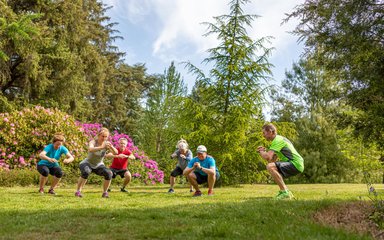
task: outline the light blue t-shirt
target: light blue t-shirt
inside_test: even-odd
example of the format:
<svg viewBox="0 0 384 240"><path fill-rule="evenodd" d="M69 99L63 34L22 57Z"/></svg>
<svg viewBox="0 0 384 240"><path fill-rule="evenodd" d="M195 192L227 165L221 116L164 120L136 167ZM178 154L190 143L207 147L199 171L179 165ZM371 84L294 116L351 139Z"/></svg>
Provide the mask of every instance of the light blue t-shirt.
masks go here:
<svg viewBox="0 0 384 240"><path fill-rule="evenodd" d="M66 154L65 155L69 152L67 148L65 146L61 145L58 149L54 149L54 148L53 144L48 144L44 149L44 150L47 154L45 155L50 158L54 158L57 160L59 160L62 154ZM40 160L38 163L38 165L42 165L46 166L50 168L54 167L58 167L60 165L56 162L57 163L52 163L47 160L40 159Z"/></svg>
<svg viewBox="0 0 384 240"><path fill-rule="evenodd" d="M200 162L200 165L201 167L210 169L211 167L215 167L215 171L218 172L218 170L215 163L215 159L212 157L207 155L207 157L203 160L202 161L197 157L193 158L188 164L188 168L193 168L194 163L196 162ZM207 174L201 170L195 169L195 172L198 172L200 175L207 176Z"/></svg>

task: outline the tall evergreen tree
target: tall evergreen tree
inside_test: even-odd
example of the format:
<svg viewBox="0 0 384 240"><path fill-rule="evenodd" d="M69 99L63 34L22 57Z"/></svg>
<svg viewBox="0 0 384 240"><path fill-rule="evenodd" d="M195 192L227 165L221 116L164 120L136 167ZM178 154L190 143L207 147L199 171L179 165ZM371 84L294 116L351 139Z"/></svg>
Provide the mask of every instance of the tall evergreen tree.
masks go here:
<svg viewBox="0 0 384 240"><path fill-rule="evenodd" d="M176 142L186 133L183 133L184 128L180 119L184 99L187 93L187 89L185 84L179 73L176 70L174 63L172 62L170 66L165 70L163 75L156 76L156 81L149 89L144 113L140 121L140 139L146 139L140 142L140 145L149 155L158 160L168 158L170 154L174 151Z"/></svg>
<svg viewBox="0 0 384 240"><path fill-rule="evenodd" d="M199 69L190 63L186 65L197 77L197 82L192 95L193 101L188 102L194 114L190 118L194 123L194 130L189 134L195 145L202 144L207 145L209 151L217 159L219 168L224 172L223 179L226 182L236 181L240 182L251 181L252 176L257 170L258 157L253 153L248 151L248 135L256 125L255 119L262 121L261 112L265 99L264 92L267 86L271 65L268 61L271 49L264 47L269 38L261 38L255 41L248 36L247 29L258 16L244 13L242 6L250 2L247 0L233 0L229 2L230 14L214 17L216 23L205 23L209 29L205 36L216 35L219 42L218 46L208 50L209 56L202 62L210 64L212 68L207 76ZM232 179L226 178L231 175Z"/></svg>

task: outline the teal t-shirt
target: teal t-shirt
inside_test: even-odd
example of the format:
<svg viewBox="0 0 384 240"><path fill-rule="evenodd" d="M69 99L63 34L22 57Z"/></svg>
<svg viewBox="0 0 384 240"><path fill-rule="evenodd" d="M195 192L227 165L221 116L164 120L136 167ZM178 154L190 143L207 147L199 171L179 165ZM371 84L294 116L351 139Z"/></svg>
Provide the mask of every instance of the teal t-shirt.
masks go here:
<svg viewBox="0 0 384 240"><path fill-rule="evenodd" d="M48 144L44 149L44 150L47 154L45 155L51 158L56 158L54 159L59 160L62 154L66 154L65 155L69 152L68 150L65 146L61 145L58 149L54 149L54 148L53 144ZM38 163L38 165L42 165L46 166L50 168L59 166L60 165L56 162L57 163L52 163L47 160L45 160L41 159Z"/></svg>
<svg viewBox="0 0 384 240"><path fill-rule="evenodd" d="M215 159L213 158L214 157L208 156L202 161L197 157L193 158L188 164L188 168L193 168L194 163L196 162L200 162L200 165L201 167L210 169L211 167L215 167L216 172L218 172L218 170L215 163ZM207 174L201 170L195 169L195 172L197 172L201 175L206 176Z"/></svg>
<svg viewBox="0 0 384 240"><path fill-rule="evenodd" d="M269 149L270 150L274 151L280 160L280 161L284 161L286 162L290 161L300 172L304 172L304 160L296 150L291 142L286 138L280 135L276 135L276 136L273 140Z"/></svg>

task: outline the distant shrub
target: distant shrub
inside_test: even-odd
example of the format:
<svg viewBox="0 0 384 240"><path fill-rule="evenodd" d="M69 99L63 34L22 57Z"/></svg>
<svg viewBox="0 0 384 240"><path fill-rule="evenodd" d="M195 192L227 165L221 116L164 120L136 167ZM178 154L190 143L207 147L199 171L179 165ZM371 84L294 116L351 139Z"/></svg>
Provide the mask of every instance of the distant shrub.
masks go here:
<svg viewBox="0 0 384 240"><path fill-rule="evenodd" d="M18 185L24 186L37 185L39 181L39 176L35 170L31 168L30 169L24 168L26 169L14 169L11 171L0 171L0 181L1 185L6 187L10 187Z"/></svg>

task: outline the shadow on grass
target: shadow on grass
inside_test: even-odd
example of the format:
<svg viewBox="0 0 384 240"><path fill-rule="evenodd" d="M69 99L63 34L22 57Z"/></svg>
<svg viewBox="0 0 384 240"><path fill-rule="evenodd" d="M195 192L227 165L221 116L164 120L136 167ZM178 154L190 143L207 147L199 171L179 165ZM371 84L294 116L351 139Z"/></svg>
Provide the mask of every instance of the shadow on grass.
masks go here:
<svg viewBox="0 0 384 240"><path fill-rule="evenodd" d="M173 201L182 201L177 204L167 205L168 198L146 198L144 203L140 197L135 199L123 199L124 195L116 195L116 200L104 199L86 198L61 202L54 202L61 195L52 197L45 207L17 209L0 209L0 239L7 239L146 239L280 239L371 239L367 236L357 235L340 230L318 225L311 220L311 216L314 211L331 203L331 201L275 201L270 198L264 197L231 200L225 199L223 203L214 197L206 197L193 198L186 195L174 197ZM154 196L164 193L136 192L132 195L138 195L142 194ZM26 202L25 204L36 204L33 202ZM36 201L36 198L31 198L30 201Z"/></svg>

